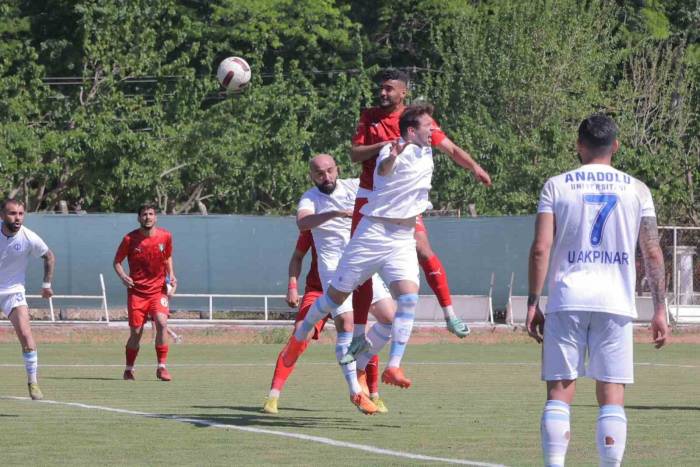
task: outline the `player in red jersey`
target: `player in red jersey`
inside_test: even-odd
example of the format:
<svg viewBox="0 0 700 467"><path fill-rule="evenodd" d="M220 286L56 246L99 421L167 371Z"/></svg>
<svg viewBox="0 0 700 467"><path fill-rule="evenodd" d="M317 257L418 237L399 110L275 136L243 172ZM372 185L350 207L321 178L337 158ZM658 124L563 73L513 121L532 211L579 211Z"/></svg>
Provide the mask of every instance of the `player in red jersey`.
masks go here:
<svg viewBox="0 0 700 467"><path fill-rule="evenodd" d="M117 250L113 265L117 274L127 288L128 314L130 333L126 346L126 366L123 376L125 380L134 380L134 365L139 349L144 327L148 317L152 319L156 327L155 347L158 364L156 375L161 381L171 381L171 376L166 367L168 348L165 338L165 331L169 314L166 275L174 288L177 284L172 259L172 236L167 230L156 227L157 217L155 207L150 204L143 204L138 211L138 220L140 228L128 233L123 239ZM121 263L128 258L129 274L125 272Z"/></svg>
<svg viewBox="0 0 700 467"><path fill-rule="evenodd" d="M291 335L296 331L317 298L324 294L317 268L317 255L311 232L307 230L299 233L295 249L290 259L288 269L289 275L286 302L292 308L299 306L299 310L295 317L295 325ZM278 402L280 394L286 381L294 370L295 364L288 366L284 364L284 355L288 345L279 353L274 372L270 391L263 406L263 412L274 414L278 413ZM366 366L367 384L373 401L378 407L381 412L387 412L386 407L378 396L378 357L375 355ZM311 249L312 259L306 278L304 293L300 304L297 284L297 280L301 273L303 258ZM330 315L328 315L316 324L312 338L317 341ZM304 352L308 345L308 341L303 341L300 354Z"/></svg>
<svg viewBox="0 0 700 467"><path fill-rule="evenodd" d="M353 162L362 163L362 171L353 216L352 229L353 233L362 217L360 212L373 188L373 175L379 150L388 143L400 138L399 119L405 107L408 79L407 73L394 69L388 69L383 72L380 78L379 106L366 109L361 113L356 131L352 139L351 158ZM446 273L440 260L432 250L424 224L420 215L417 220L415 235L418 258L428 283L436 295L443 310L448 330L462 339L469 334L469 327L454 314ZM446 153L459 165L471 171L477 180L487 186L491 185L490 176L467 152L452 142L434 121L434 128L430 138L432 146ZM372 293L371 278L356 290L353 296L354 322L354 339L350 351L354 354L365 348L364 335Z"/></svg>

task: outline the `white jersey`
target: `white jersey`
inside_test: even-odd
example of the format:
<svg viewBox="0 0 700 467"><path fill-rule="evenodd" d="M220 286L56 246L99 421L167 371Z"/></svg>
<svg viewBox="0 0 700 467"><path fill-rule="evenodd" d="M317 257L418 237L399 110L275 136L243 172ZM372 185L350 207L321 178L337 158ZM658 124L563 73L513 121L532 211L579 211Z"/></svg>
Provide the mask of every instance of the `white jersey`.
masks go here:
<svg viewBox="0 0 700 467"><path fill-rule="evenodd" d="M554 213L556 231L549 270L547 312L570 311L599 311L637 318L634 297L636 280L635 253L640 225L642 217L656 217L651 192L645 184L625 173L606 165L588 164L576 169L550 178L543 187L538 208L538 213Z"/></svg>
<svg viewBox="0 0 700 467"><path fill-rule="evenodd" d="M46 254L49 249L42 239L35 233L23 225L14 236L10 237L0 234L0 295L25 292L26 272L30 255L38 258Z"/></svg>
<svg viewBox="0 0 700 467"><path fill-rule="evenodd" d="M434 166L432 150L429 146L422 148L414 144L408 144L397 157L391 172L385 176L380 176L378 172L380 165L390 154L391 144L387 144L380 151L376 164L374 175L374 190L369 194L367 204L361 208L361 213L367 216L396 219L405 219L414 218L428 209L432 175ZM399 143L404 143L402 138Z"/></svg>
<svg viewBox="0 0 700 467"><path fill-rule="evenodd" d="M350 239L351 217L334 217L311 230L317 252L319 275L325 284L335 270L344 250ZM333 192L329 195L323 193L316 187L309 190L302 195L298 207L298 211L308 211L312 214L320 214L331 211L353 211L356 195L359 184L359 179L339 179Z"/></svg>

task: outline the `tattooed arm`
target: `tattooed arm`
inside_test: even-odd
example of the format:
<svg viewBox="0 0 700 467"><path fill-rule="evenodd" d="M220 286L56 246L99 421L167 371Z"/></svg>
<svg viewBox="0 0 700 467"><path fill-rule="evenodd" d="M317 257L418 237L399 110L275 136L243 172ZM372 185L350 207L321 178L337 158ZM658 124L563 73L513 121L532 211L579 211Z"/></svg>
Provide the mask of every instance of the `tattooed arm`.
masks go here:
<svg viewBox="0 0 700 467"><path fill-rule="evenodd" d="M659 242L659 238L656 217L642 217L640 226L639 237L639 243L642 254L645 269L651 292L654 309L654 314L651 323L653 338L656 348L662 347L666 342L668 335L668 325L666 315L665 293L666 288L665 283L665 272L663 254Z"/></svg>

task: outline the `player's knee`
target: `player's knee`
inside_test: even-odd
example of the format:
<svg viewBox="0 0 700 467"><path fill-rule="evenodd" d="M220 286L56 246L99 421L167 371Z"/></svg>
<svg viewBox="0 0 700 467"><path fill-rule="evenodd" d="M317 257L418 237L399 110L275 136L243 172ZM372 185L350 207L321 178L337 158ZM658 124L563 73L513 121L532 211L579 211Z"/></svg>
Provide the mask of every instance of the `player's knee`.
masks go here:
<svg viewBox="0 0 700 467"><path fill-rule="evenodd" d="M397 317L399 313L414 313L419 299L418 294L414 293L405 293L398 296L397 300L398 306Z"/></svg>

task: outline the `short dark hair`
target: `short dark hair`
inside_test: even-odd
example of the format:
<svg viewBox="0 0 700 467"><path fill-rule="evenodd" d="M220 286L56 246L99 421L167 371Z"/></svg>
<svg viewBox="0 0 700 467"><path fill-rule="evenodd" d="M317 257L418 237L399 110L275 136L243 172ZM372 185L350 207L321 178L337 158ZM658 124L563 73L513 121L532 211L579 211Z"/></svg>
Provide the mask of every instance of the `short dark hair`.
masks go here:
<svg viewBox="0 0 700 467"><path fill-rule="evenodd" d="M154 203L150 202L145 202L139 206L138 213L139 217L146 210L152 209L153 210L157 213L157 207Z"/></svg>
<svg viewBox="0 0 700 467"><path fill-rule="evenodd" d="M434 108L432 104L423 102L421 103L415 103L410 105L405 108L400 117L399 124L400 132L401 136L405 138L408 128L417 128L419 125L419 118L424 115L432 116Z"/></svg>
<svg viewBox="0 0 700 467"><path fill-rule="evenodd" d="M617 138L618 134L618 128L612 118L603 114L593 114L582 121L578 130L578 139L581 144L594 151L605 149L611 146Z"/></svg>
<svg viewBox="0 0 700 467"><path fill-rule="evenodd" d="M4 211L6 206L9 204L15 204L22 207L26 207L23 201L13 198L8 198L3 200L1 205L0 206L0 210Z"/></svg>
<svg viewBox="0 0 700 467"><path fill-rule="evenodd" d="M382 71L379 76L379 82L382 83L389 80L395 80L403 82L406 86L409 82L409 77L407 73L398 69L394 68L387 68Z"/></svg>

